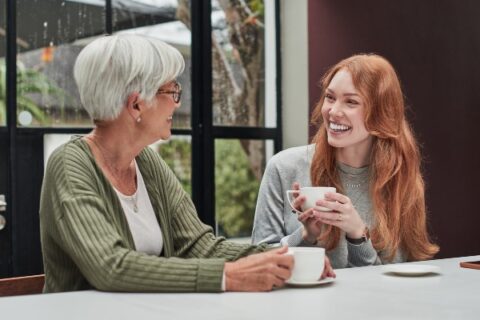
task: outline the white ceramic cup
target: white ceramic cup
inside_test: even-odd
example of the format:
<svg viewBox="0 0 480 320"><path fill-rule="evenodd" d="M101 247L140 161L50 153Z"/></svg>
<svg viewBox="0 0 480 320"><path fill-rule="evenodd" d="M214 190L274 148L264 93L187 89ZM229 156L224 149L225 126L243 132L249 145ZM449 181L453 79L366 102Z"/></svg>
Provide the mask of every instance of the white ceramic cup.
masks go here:
<svg viewBox="0 0 480 320"><path fill-rule="evenodd" d="M320 280L322 274L324 270L325 260L325 249L317 247L290 247L287 254L293 255L294 259L294 265L291 276L287 281L300 283L303 282L312 282Z"/></svg>
<svg viewBox="0 0 480 320"><path fill-rule="evenodd" d="M323 211L331 211L331 209L325 207L317 206L316 203L319 200L324 200L325 194L329 192L334 193L336 192L336 188L332 187L303 187L298 190L286 190L288 201L293 210L297 210L293 205L291 201L291 195L294 193L298 193L300 197L305 195L306 199L301 208L303 212L314 207L318 210Z"/></svg>

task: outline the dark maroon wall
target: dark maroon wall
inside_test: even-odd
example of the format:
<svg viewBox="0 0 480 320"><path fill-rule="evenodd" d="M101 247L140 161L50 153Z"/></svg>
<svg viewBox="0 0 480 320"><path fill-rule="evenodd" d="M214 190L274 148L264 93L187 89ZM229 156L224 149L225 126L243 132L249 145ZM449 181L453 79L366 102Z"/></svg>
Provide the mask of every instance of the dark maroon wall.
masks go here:
<svg viewBox="0 0 480 320"><path fill-rule="evenodd" d="M355 1L343 0L309 0L309 76L310 104L312 108L319 96L318 81L327 68L338 61L355 53L374 52L384 56L394 65L400 77L410 110L408 114L421 144L424 158L424 170L427 186L427 202L432 233L442 248L437 258L480 254L480 72L480 1L472 0L404 0L400 1L370 0ZM315 131L311 127L310 134Z"/></svg>

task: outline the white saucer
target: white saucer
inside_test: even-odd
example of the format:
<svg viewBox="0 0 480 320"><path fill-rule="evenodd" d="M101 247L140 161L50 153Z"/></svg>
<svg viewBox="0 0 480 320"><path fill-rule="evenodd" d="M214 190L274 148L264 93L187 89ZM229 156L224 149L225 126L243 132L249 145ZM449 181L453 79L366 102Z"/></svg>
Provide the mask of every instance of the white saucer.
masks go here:
<svg viewBox="0 0 480 320"><path fill-rule="evenodd" d="M432 265L412 264L392 264L383 266L383 271L389 273L393 273L398 275L407 276L419 276L437 273L440 273L440 267Z"/></svg>
<svg viewBox="0 0 480 320"><path fill-rule="evenodd" d="M302 287L315 286L330 283L334 281L336 279L332 277L328 277L321 280L309 281L300 281L288 280L287 279L286 284L290 286Z"/></svg>

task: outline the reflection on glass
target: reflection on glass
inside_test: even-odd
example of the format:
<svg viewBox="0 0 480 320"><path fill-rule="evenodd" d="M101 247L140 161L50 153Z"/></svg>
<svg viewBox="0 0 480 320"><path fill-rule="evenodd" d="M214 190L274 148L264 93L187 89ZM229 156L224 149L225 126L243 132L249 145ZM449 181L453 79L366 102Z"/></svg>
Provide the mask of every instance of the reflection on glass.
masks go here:
<svg viewBox="0 0 480 320"><path fill-rule="evenodd" d="M217 235L225 236L231 238L246 237L250 237L253 224L253 219L258 191L260 183L265 167L266 163L273 153L273 142L270 140L266 141L258 140L217 139L215 142L215 197L216 229Z"/></svg>
<svg viewBox="0 0 480 320"><path fill-rule="evenodd" d="M6 126L6 78L5 55L5 49L6 39L5 35L6 29L5 9L6 1L4 0L0 0L0 126Z"/></svg>
<svg viewBox="0 0 480 320"><path fill-rule="evenodd" d="M96 36L104 33L105 0L87 1L76 0L64 1L59 0L43 1L17 0L17 49L18 53L17 62L17 94L18 126L78 126L91 125L89 118L81 106L73 75L73 68L74 62L80 50Z"/></svg>
<svg viewBox="0 0 480 320"><path fill-rule="evenodd" d="M118 33L131 33L144 35L160 39L170 44L178 49L182 54L185 60L185 71L177 80L182 86L182 94L181 107L175 111L175 115L174 128L191 128L191 79L190 75L191 63L191 53L190 8L189 1L185 0L146 0L136 1L112 0L113 12L113 30Z"/></svg>
<svg viewBox="0 0 480 320"><path fill-rule="evenodd" d="M265 41L264 0L240 1L222 1L212 0L212 36L213 120L214 125L233 126L255 126L262 127L271 122L265 119ZM269 108L276 108L272 104Z"/></svg>
<svg viewBox="0 0 480 320"><path fill-rule="evenodd" d="M157 151L173 171L185 190L191 195L191 136L176 136L172 136L168 141L160 141L151 146L155 150Z"/></svg>

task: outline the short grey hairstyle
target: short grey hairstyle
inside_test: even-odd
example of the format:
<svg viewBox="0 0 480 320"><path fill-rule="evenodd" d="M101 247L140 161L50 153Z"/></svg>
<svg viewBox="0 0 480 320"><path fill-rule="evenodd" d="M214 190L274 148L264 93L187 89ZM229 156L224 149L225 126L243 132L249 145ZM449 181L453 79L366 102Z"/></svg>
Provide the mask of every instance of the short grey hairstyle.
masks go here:
<svg viewBox="0 0 480 320"><path fill-rule="evenodd" d="M117 118L121 112L130 94L136 92L140 93L140 98L145 99L148 103L152 101L159 87L177 78L184 70L185 62L179 51L170 45L158 39L136 35L112 35L98 38L83 48L76 60L74 68L74 77L78 87L81 101L92 120L112 120Z"/></svg>

